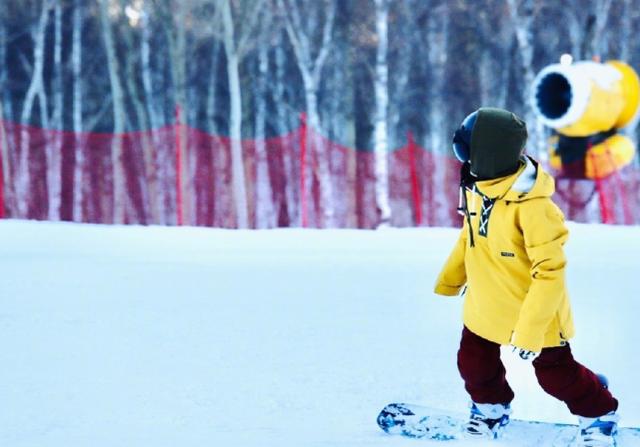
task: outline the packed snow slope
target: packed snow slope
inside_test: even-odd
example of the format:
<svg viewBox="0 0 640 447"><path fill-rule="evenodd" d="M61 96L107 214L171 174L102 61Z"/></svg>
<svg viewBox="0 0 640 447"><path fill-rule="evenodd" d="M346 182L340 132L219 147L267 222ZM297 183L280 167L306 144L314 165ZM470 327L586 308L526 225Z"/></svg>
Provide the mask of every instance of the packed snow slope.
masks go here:
<svg viewBox="0 0 640 447"><path fill-rule="evenodd" d="M1 221L0 232L0 447L223 446L413 446L433 444L388 436L376 428L376 413L388 402L405 401L465 412L468 401L456 368L456 353L461 327L461 299L434 296L433 282L459 231L452 229L391 229L378 231L306 230L236 231L198 228L129 227ZM609 377L613 392L620 398L621 425L640 425L639 344L638 254L640 250L640 228L572 224L568 246L568 282L578 333L571 345L578 360ZM565 407L544 394L537 386L530 366L504 351L509 377L515 392L514 418L574 422Z"/></svg>

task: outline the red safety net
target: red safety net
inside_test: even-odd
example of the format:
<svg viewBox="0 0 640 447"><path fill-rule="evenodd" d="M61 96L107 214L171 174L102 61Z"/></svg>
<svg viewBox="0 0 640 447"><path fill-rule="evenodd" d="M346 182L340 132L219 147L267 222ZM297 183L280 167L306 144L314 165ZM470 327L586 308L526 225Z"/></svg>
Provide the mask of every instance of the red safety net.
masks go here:
<svg viewBox="0 0 640 447"><path fill-rule="evenodd" d="M232 179L231 143L228 137L214 135L183 125L168 126L150 131L129 132L119 135L104 133L77 133L44 129L4 122L0 126L1 163L0 211L7 217L45 220L50 219L98 223L113 223L115 215L113 142L120 137L122 148L121 162L124 181L124 224L181 224L233 228L237 226ZM303 227L375 228L381 221L375 195L375 157L374 152L354 149L330 140L315 130L307 127L303 118L299 128L278 137L241 141L250 228ZM424 149L408 133L405 145L388 153L389 192L393 226L460 226L461 220L456 211L458 200L459 164L453 157ZM639 223L640 177L637 169L629 168L598 183L559 179L557 200L569 219L586 222L597 220L601 214L607 223ZM327 198L322 166L327 166L331 193ZM56 154L60 156L59 164L54 163ZM60 190L58 199L51 193Z"/></svg>
<svg viewBox="0 0 640 447"><path fill-rule="evenodd" d="M556 179L556 192L554 200L564 212L567 219L578 222L598 222L610 224L620 224L631 225L640 223L640 170L633 166L628 166L604 179L594 180L566 178L560 177Z"/></svg>

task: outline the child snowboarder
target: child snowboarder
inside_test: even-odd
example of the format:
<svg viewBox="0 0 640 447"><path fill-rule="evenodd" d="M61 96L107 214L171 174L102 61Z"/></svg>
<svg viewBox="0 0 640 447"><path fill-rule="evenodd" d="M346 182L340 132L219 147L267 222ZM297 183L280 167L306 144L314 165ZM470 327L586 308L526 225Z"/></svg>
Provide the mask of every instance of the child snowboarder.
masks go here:
<svg viewBox="0 0 640 447"><path fill-rule="evenodd" d="M493 108L481 108L466 117L454 135L453 144L455 155L463 164L461 171L460 213L464 215L464 224L458 240L437 280L434 292L448 296L457 295L466 284L463 312L463 330L458 356L458 367L472 401L470 419L465 427L469 436L497 438L509 421L510 407L514 394L506 380L505 368L500 358L500 345L511 345L523 360L532 360L538 382L547 393L565 402L571 412L579 417L581 446L613 446L618 420L616 413L618 403L608 390L605 378L594 373L574 360L568 341L574 334L571 308L565 285L565 259L563 247L568 235L562 213L550 198L554 191L554 181L534 159L523 155L527 136L526 124L510 111Z"/></svg>

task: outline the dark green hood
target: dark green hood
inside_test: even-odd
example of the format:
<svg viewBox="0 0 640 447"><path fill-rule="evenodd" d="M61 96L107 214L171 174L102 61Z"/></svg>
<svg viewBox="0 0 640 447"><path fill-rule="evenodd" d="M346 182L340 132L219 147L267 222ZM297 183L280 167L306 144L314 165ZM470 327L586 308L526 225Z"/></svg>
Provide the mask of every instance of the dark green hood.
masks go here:
<svg viewBox="0 0 640 447"><path fill-rule="evenodd" d="M477 112L477 117L471 134L470 161L472 174L480 179L491 179L511 175L519 169L519 159L527 140L527 131L525 122L511 112L496 108L480 108Z"/></svg>

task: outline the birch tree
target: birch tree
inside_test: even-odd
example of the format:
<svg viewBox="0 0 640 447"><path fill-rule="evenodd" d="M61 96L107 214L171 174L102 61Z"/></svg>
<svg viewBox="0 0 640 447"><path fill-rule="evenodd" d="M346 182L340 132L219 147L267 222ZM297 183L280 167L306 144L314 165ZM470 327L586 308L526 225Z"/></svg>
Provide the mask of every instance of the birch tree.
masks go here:
<svg viewBox="0 0 640 447"><path fill-rule="evenodd" d="M75 142L75 159L73 175L73 194L72 217L72 221L83 221L83 204L85 188L85 183L86 159L84 151L85 139L83 133L83 99L82 56L83 52L82 41L82 32L84 12L83 4L82 0L74 0L74 7L72 21L72 46L71 51L73 106L72 105L73 123L73 127Z"/></svg>
<svg viewBox="0 0 640 447"><path fill-rule="evenodd" d="M182 198L182 216L177 216L177 220L185 218L186 223L194 222L195 203L193 181L189 171L189 157L194 155L188 148L187 133L183 117L188 116L187 89L186 70L188 47L187 22L192 20L190 13L195 2L157 0L151 3L155 6L153 10L159 19L161 28L168 44L168 56L172 85L174 112L175 119L174 124L180 143L177 149L183 165L175 167L181 171L175 173L176 177L182 179L175 194L180 194ZM170 190L169 182L164 182L169 174L164 168L173 164L168 160L158 160L159 175L165 189ZM156 54L151 43L152 35L146 34L143 38L143 51L148 51L147 47L151 49L151 53ZM149 92L153 90L149 75L145 73L145 94L149 99ZM142 24L145 34L150 32L150 21L144 16ZM149 55L144 55L143 60L143 71L149 69ZM142 8L145 14L151 9ZM152 67L149 73L154 72Z"/></svg>
<svg viewBox="0 0 640 447"><path fill-rule="evenodd" d="M63 106L64 94L62 56L62 5L60 0L55 2L54 11L54 20L53 83L52 87L53 105L52 122L54 130L52 141L48 143L46 148L47 174L48 219L52 221L60 220L61 195L62 179L62 131L64 127L63 118Z"/></svg>
<svg viewBox="0 0 640 447"><path fill-rule="evenodd" d="M124 58L124 83L126 96L132 106L132 114L126 114L130 118L134 116L138 129L145 130L140 135L141 148L143 161L142 166L143 172L139 173L137 180L142 197L142 209L138 210L138 222L146 223L151 215L151 222L157 222L158 215L157 208L157 188L154 163L154 148L149 133L145 131L150 128L146 105L144 103L144 98L139 88L139 55L136 39L142 11L137 9L135 3L126 7L127 14L129 18L129 26L120 31L121 41L125 44L128 56ZM128 128L135 128L131 119Z"/></svg>
<svg viewBox="0 0 640 447"><path fill-rule="evenodd" d="M186 218L187 223L194 222L195 201L193 183L189 170L189 156L187 136L185 122L180 121L186 116L187 106L187 98L186 68L187 52L187 39L186 20L188 13L188 8L191 4L183 1L167 2L162 14L169 19L165 28L167 39L169 44L170 64L173 83L174 102L176 107L176 128L179 135L180 145L177 149L183 164L175 169L181 169L181 173L175 173L183 180L179 187L182 198L183 214Z"/></svg>
<svg viewBox="0 0 640 447"><path fill-rule="evenodd" d="M301 1L277 0L285 23L287 33L294 50L298 67L302 77L305 95L307 123L312 130L310 134L310 147L316 151L318 163L318 173L322 206L324 213L324 227L330 228L335 226L332 182L331 177L329 158L319 134L322 129L318 107L318 95L323 69L331 48L336 6L334 0L325 0L317 1L307 0Z"/></svg>
<svg viewBox="0 0 640 447"><path fill-rule="evenodd" d="M238 43L236 45L235 26L232 14L230 0L223 0L222 7L222 19L224 31L224 45L227 64L227 73L229 85L230 105L230 125L232 175L233 193L237 224L238 228L243 229L248 228L248 208L245 175L241 142L242 112L242 94L240 86Z"/></svg>
<svg viewBox="0 0 640 447"><path fill-rule="evenodd" d="M4 92L0 98L0 159L2 163L3 184L0 185L3 191L5 209L11 209L13 205L13 196L11 170L12 159L10 157L7 134L5 126L5 121L6 117L5 110L5 102L11 104L7 99L7 90L6 84L8 77L7 68L7 35L4 21L5 19L4 14L0 13L0 91Z"/></svg>
<svg viewBox="0 0 640 447"><path fill-rule="evenodd" d="M389 190L388 147L388 106L389 102L388 87L388 24L389 0L375 0L375 27L377 39L374 85L375 103L374 128L374 146L375 160L376 204L379 212L380 226L387 226L391 219L391 209L389 201Z"/></svg>
<svg viewBox="0 0 640 447"><path fill-rule="evenodd" d="M226 58L230 101L230 113L229 124L231 144L231 154L233 193L238 228L248 228L249 222L246 183L241 142L242 134L242 95L240 79L240 63L246 52L260 15L263 13L264 0L254 0L239 10L249 12L249 17L235 18L230 0L222 0L221 11L221 18L224 32L223 39ZM239 23L247 24L240 27Z"/></svg>
<svg viewBox="0 0 640 447"><path fill-rule="evenodd" d="M100 17L102 36L105 47L111 92L113 100L113 133L111 151L111 158L113 174L113 223L122 224L125 218L126 190L123 160L123 143L122 139L125 125L125 106L122 86L119 73L119 61L116 52L108 10L108 0L100 0Z"/></svg>
<svg viewBox="0 0 640 447"><path fill-rule="evenodd" d="M151 197L155 197L151 205L152 221L161 224L168 224L168 214L166 197L169 184L169 175L168 168L171 162L167 158L167 151L160 149L162 145L167 143L162 141L158 131L166 123L162 109L163 102L159 86L160 81L158 73L162 68L153 66L151 54L152 54L153 34L151 15L154 11L150 7L150 3L144 2L140 11L140 27L141 31L140 50L141 77L144 95L144 104L147 110L151 132L151 143L156 150L150 155L152 160L147 160L148 167L147 174ZM156 60L160 60L163 52L154 52Z"/></svg>
<svg viewBox="0 0 640 447"><path fill-rule="evenodd" d="M26 218L28 214L30 186L30 135L27 128L31 117L36 96L40 97L40 113L43 123L47 121L48 110L43 101L44 84L43 79L45 40L46 30L49 18L49 13L52 6L52 0L43 0L37 25L31 30L30 35L34 43L33 56L33 67L31 79L23 104L20 120L21 124L20 153L16 177L16 195L17 217Z"/></svg>

